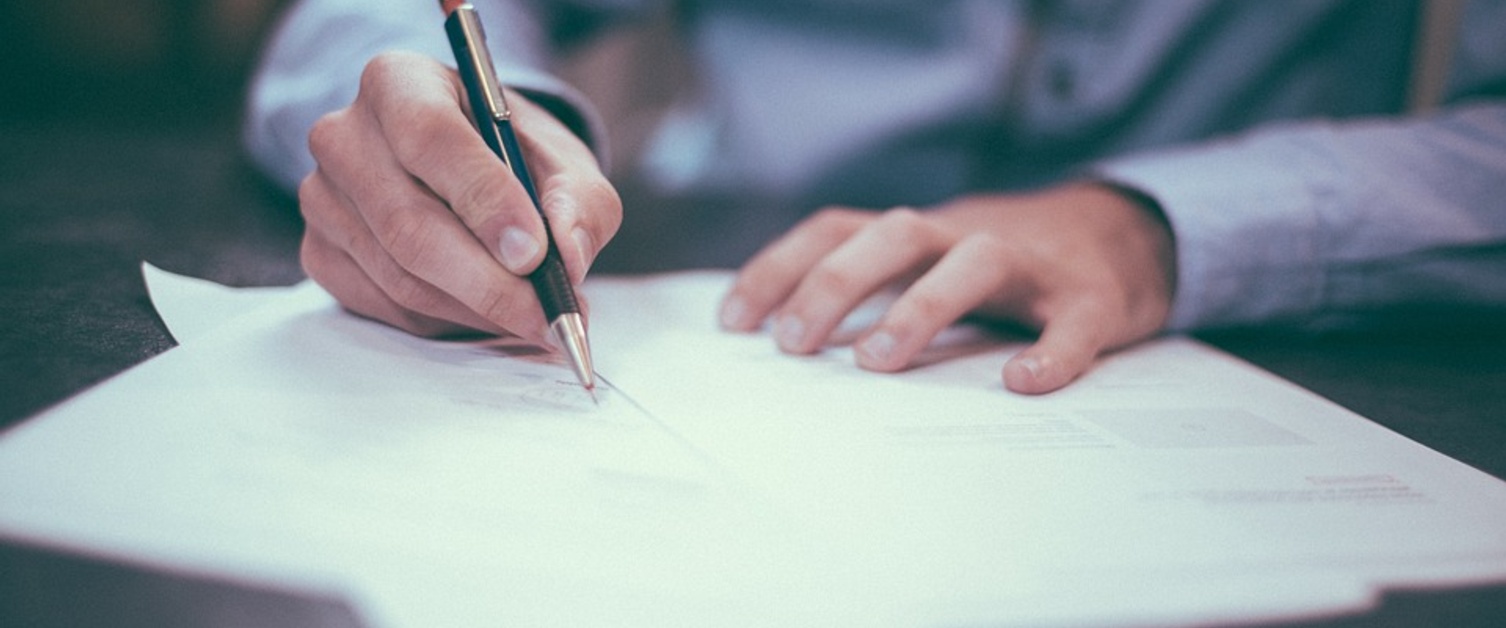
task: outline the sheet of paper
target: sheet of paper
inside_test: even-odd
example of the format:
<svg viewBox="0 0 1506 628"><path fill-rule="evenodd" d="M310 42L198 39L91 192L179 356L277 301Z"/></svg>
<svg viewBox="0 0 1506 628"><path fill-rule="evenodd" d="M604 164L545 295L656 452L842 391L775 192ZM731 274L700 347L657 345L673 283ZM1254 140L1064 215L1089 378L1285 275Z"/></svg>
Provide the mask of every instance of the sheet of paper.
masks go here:
<svg viewBox="0 0 1506 628"><path fill-rule="evenodd" d="M153 304L170 333L179 344L189 342L238 317L276 300L300 292L318 292L320 287L309 281L287 287L232 288L206 280L174 274L143 261L141 268L144 282Z"/></svg>
<svg viewBox="0 0 1506 628"><path fill-rule="evenodd" d="M916 625L1009 622L1124 625L1247 620L1363 606L1378 586L1506 579L1506 485L1201 344L1173 337L1111 357L1067 392L1024 398L1002 390L997 369L1018 345L955 329L930 364L893 377L861 372L841 346L807 359L782 356L765 336L721 333L711 320L728 274L688 274L596 281L587 288L597 364L605 380L598 407L583 395L564 366L547 354L506 341L451 343L420 340L343 313L318 289L302 288L231 309L250 311L6 434L0 441L0 534L165 565L338 591L353 599L376 626L559 625ZM167 321L216 298L187 298L169 307L170 280L152 288Z"/></svg>
<svg viewBox="0 0 1506 628"><path fill-rule="evenodd" d="M766 335L730 335L717 330L711 314L726 287L725 276L689 275L608 286L594 294L597 311L629 311L597 322L601 368L677 431L783 508L784 514L850 544L857 573L885 574L886 598L915 603L916 592L927 591L942 623L985 623L997 618L1075 622L1080 614L1116 621L1135 616L1151 598L1171 609L1187 598L1173 593L1190 581L1210 587L1234 574L1273 581L1311 578L1340 590L1506 576L1506 484L1425 448L1254 367L1187 338L1168 338L1110 357L1072 388L1044 397L1013 396L1002 389L998 371L1019 344L981 342L960 333L938 362L891 377L856 370L849 349L836 346L808 359L780 355ZM1104 604L1051 609L1028 603L1056 590L1101 591ZM674 301L677 317L634 318L630 302ZM1221 604L1242 609L1254 587L1239 587ZM1017 614L1022 607L1043 610L1039 616Z"/></svg>

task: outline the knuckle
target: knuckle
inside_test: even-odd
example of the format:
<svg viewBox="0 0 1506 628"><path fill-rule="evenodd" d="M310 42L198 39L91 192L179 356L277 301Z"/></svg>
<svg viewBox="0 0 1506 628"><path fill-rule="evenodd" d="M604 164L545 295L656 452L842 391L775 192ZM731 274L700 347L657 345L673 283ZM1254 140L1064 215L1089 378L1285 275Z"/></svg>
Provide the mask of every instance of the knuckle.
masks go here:
<svg viewBox="0 0 1506 628"><path fill-rule="evenodd" d="M330 188L330 184L321 171L317 169L301 181L296 191L299 211L304 220L307 230L321 229L330 230L330 224L336 222L337 214L341 208Z"/></svg>
<svg viewBox="0 0 1506 628"><path fill-rule="evenodd" d="M982 260L986 262L998 262L1018 257L1018 251L1002 238L990 233L971 233L962 237L956 247L958 251L964 252L972 258Z"/></svg>
<svg viewBox="0 0 1506 628"><path fill-rule="evenodd" d="M541 189L546 206L563 209L571 214L571 218L579 218L586 214L596 217L601 216L604 209L608 215L620 218L622 202L616 189L606 178L599 176L580 176L561 172L550 175ZM557 197L568 199L562 203L553 200Z"/></svg>
<svg viewBox="0 0 1506 628"><path fill-rule="evenodd" d="M400 249L402 244L423 236L423 217L415 212L402 211L400 208L372 207L372 211L363 212L374 236L387 250Z"/></svg>
<svg viewBox="0 0 1506 628"><path fill-rule="evenodd" d="M852 293L858 280L853 272L849 269L824 260L806 275L805 283L818 294L825 295L846 295Z"/></svg>
<svg viewBox="0 0 1506 628"><path fill-rule="evenodd" d="M591 176L577 182L578 187L577 194L589 205L620 209L621 205L621 199L615 187L604 177Z"/></svg>
<svg viewBox="0 0 1506 628"><path fill-rule="evenodd" d="M443 143L439 138L445 137L449 121L444 118L449 113L427 103L409 103L393 117L401 121L401 126L386 134L393 151L405 162L424 162L438 158L443 150Z"/></svg>
<svg viewBox="0 0 1506 628"><path fill-rule="evenodd" d="M951 310L946 301L937 295L925 292L912 293L904 300L904 307L899 313L899 318L906 321L930 321L935 322L952 316Z"/></svg>
<svg viewBox="0 0 1506 628"><path fill-rule="evenodd" d="M471 229L479 229L487 217L495 213L498 207L498 199L504 198L508 190L509 180L496 177L477 176L467 178L459 183L451 193L451 198L446 199L449 206Z"/></svg>
<svg viewBox="0 0 1506 628"><path fill-rule="evenodd" d="M871 214L845 207L837 206L826 206L814 213L804 221L806 227L818 233L836 235L845 235L852 232L862 223L871 219Z"/></svg>
<svg viewBox="0 0 1506 628"><path fill-rule="evenodd" d="M405 70L411 57L406 53L395 51L385 51L374 56L363 69L360 79L360 88L364 91L383 89Z"/></svg>
<svg viewBox="0 0 1506 628"><path fill-rule="evenodd" d="M730 291L756 303L761 304L770 299L766 295L769 291L768 286L779 277L776 270L770 266L774 262L763 255L752 259L740 269L737 273Z"/></svg>
<svg viewBox="0 0 1506 628"><path fill-rule="evenodd" d="M383 291L391 301L407 312L416 312L431 306L434 300L431 292L432 288L411 274L395 270L384 272L381 283Z"/></svg>
<svg viewBox="0 0 1506 628"><path fill-rule="evenodd" d="M929 237L936 232L929 219L918 211L908 207L897 207L886 211L876 218L871 227L884 241L892 243L897 246L908 243L927 245L934 244L936 239Z"/></svg>
<svg viewBox="0 0 1506 628"><path fill-rule="evenodd" d="M484 319L501 324L510 330L512 326L504 323L510 323L516 315L517 301L511 292L498 286L489 286L480 294L472 308L478 314Z"/></svg>
<svg viewBox="0 0 1506 628"><path fill-rule="evenodd" d="M924 216L914 209L907 206L898 206L884 211L879 217L877 222L886 228L904 231L914 231L925 227L926 223Z"/></svg>
<svg viewBox="0 0 1506 628"><path fill-rule="evenodd" d="M321 202L321 196L317 187L319 184L316 173L311 173L300 182L297 191L297 199L300 211L307 223L311 212L317 212Z"/></svg>
<svg viewBox="0 0 1506 628"><path fill-rule="evenodd" d="M346 113L344 109L324 114L315 120L309 131L307 141L309 151L315 159L321 161L327 156L334 153L341 144L340 137L342 135L341 128L346 119Z"/></svg>
<svg viewBox="0 0 1506 628"><path fill-rule="evenodd" d="M784 288L803 290L816 289L823 292L830 290L828 285L841 280L822 276L829 271L821 268L819 263L814 265L799 255L786 254L781 250L769 249L759 254L740 270L736 288L752 294L780 294Z"/></svg>
<svg viewBox="0 0 1506 628"><path fill-rule="evenodd" d="M385 213L385 217L377 223L376 235L379 242L397 264L406 270L419 272L436 268L436 263L446 245L440 241L441 233L427 216L415 212L391 211Z"/></svg>
<svg viewBox="0 0 1506 628"><path fill-rule="evenodd" d="M306 233L300 244L299 255L300 264L306 275L313 279L321 285L326 285L329 275L328 269L329 265L327 253L321 241L310 233Z"/></svg>
<svg viewBox="0 0 1506 628"><path fill-rule="evenodd" d="M581 193L586 207L599 208L606 211L593 212L596 217L605 217L606 221L601 225L608 234L615 233L621 224L623 207L621 198L617 190L606 178L592 177L583 186Z"/></svg>

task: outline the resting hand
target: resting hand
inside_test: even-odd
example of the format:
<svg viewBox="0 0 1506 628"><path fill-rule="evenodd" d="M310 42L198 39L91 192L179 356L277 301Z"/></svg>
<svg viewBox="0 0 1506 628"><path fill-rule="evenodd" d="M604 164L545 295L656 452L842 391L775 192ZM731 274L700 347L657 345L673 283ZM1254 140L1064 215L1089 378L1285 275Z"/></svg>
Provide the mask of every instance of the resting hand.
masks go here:
<svg viewBox="0 0 1506 628"><path fill-rule="evenodd" d="M544 227L520 182L485 145L470 119L458 74L432 59L411 53L386 53L372 60L363 73L359 95L349 107L323 116L310 131L309 146L318 166L300 185L299 198L307 226L300 253L305 271L350 310L417 334L435 336L469 329L513 334L539 342L548 338L547 326L526 275L542 261L546 248ZM550 114L519 95L508 94L515 125L568 275L578 284L602 246L615 234L621 219L621 203L587 147Z"/></svg>
<svg viewBox="0 0 1506 628"><path fill-rule="evenodd" d="M742 268L721 309L722 325L733 330L752 331L772 316L774 340L786 353L807 354L819 350L844 317L874 292L898 283L905 289L874 326L856 340L855 353L859 367L888 372L903 369L943 328L966 315L1014 321L1041 331L1037 340L1006 363L1001 376L1009 390L1039 394L1061 388L1087 370L1100 353L1145 339L1162 328L1169 311L1175 273L1172 235L1160 214L1107 187L1079 183L1026 196L992 195L965 197L923 212L900 208L878 213L841 208L824 209L760 252Z"/></svg>

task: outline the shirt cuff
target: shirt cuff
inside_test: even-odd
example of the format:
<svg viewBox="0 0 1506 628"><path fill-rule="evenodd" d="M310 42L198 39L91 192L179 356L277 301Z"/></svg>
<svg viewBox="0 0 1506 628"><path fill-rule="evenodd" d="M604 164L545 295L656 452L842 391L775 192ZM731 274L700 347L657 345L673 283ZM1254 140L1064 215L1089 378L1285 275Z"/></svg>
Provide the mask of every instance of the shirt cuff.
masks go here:
<svg viewBox="0 0 1506 628"><path fill-rule="evenodd" d="M1093 175L1106 182L1140 191L1159 204L1173 232L1177 249L1177 284L1167 328L1177 331L1301 322L1317 311L1323 302L1324 278L1321 261L1321 208L1333 202L1335 194L1322 183L1333 168L1315 155L1278 138L1232 139L1191 148L1169 150L1103 162L1094 166Z"/></svg>

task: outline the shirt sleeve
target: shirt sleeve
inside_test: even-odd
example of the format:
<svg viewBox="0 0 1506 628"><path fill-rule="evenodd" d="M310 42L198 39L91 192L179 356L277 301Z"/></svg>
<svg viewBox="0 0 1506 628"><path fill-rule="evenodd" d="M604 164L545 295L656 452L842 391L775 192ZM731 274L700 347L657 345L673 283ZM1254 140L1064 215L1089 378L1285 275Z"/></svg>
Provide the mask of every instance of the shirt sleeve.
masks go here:
<svg viewBox="0 0 1506 628"><path fill-rule="evenodd" d="M1177 285L1169 327L1174 330L1280 324L1321 329L1365 324L1383 313L1436 309L1501 311L1506 305L1506 103L1498 101L1456 107L1425 118L1338 122L1315 121L1272 127L1211 143L1109 161L1098 166L1097 176L1146 193L1159 203L1174 231L1178 252Z"/></svg>
<svg viewBox="0 0 1506 628"><path fill-rule="evenodd" d="M347 106L355 99L362 70L368 61L383 51L406 50L422 53L453 67L454 61L443 26L443 18L437 2L383 3L378 7L362 0L303 0L293 5L282 17L261 59L250 86L242 131L244 144L254 162L286 188L291 189L316 166L307 148L308 131L321 115ZM501 0L474 0L488 34L488 43L502 81L548 109L592 147L599 159L605 154L603 125L581 94L545 71L550 47L545 25L530 3Z"/></svg>

